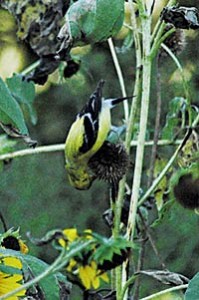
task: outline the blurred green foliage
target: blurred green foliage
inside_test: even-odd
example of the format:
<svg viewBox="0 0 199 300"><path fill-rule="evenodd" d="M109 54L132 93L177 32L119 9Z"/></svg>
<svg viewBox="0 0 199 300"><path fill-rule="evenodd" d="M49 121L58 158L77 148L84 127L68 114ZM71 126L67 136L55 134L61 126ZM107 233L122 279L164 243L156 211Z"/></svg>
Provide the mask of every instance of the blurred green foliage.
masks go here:
<svg viewBox="0 0 199 300"><path fill-rule="evenodd" d="M60 152L18 158L6 164L0 178L0 209L8 226L20 227L24 239L26 231L31 231L33 236L40 237L49 230L56 228L66 228L76 226L81 229L91 228L93 230L110 236L110 231L104 223L102 213L109 207L108 198L108 186L100 182L95 182L89 191L78 191L68 185L64 165L64 154ZM69 128L76 114L81 108L96 86L96 82L102 78L106 81L104 92L104 97L113 97L122 95L107 43L91 47L91 51L79 57L81 61L81 67L78 73L61 84L57 84L58 75L52 75L44 88L39 90L34 105L38 118L37 124L33 126L29 120L28 126L31 137L37 140L39 145L64 143ZM193 211L185 210L176 203L168 215L166 215L160 225L150 231L163 260L170 271L181 273L188 277L192 277L199 269L198 253L199 249L198 232L199 218ZM198 37L199 39L199 31L186 31L186 47L180 58L188 79L193 103L198 104L199 80L199 69L196 63L199 59ZM0 58L8 45L19 52L22 58L15 71L19 71L25 68L25 61L28 66L36 57L26 45L19 44L15 35L16 28L12 18L7 12L0 10L0 16L4 16L3 27L0 26ZM165 123L170 100L175 97L184 97L181 79L176 74L176 67L171 60L165 58L162 62L161 71L163 107L161 125ZM131 49L125 53L118 54L123 72L128 95L132 94L133 87L132 83L135 74L134 51ZM27 241L31 255L35 255L50 263L56 255L48 245L41 248L30 245ZM152 138L156 108L156 74L154 65L152 87L150 117L149 123L150 129L149 134ZM144 277L140 297L146 296L150 289L150 293L157 291L165 287L152 279ZM148 241L145 262L145 269L160 268L160 264ZM123 112L116 108L113 112L113 124L122 125ZM182 5L199 7L198 1L178 1ZM174 150L170 147L164 147L167 149L159 148L160 156L166 152L168 156ZM145 155L145 171L147 168L151 150L148 148ZM157 217L157 212L154 210L149 211L151 222ZM5 65L0 65L0 76L4 76ZM6 60L6 70L12 69L12 60L9 65ZM120 46L121 42L115 41L116 45ZM143 180L144 185L146 180L146 174Z"/></svg>

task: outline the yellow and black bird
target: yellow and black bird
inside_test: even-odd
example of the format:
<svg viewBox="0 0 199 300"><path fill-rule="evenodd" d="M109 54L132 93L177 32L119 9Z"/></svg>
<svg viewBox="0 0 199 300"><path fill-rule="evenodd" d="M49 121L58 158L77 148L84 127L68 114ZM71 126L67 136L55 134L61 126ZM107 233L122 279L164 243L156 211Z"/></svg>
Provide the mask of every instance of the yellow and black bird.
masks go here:
<svg viewBox="0 0 199 300"><path fill-rule="evenodd" d="M96 153L102 146L106 140L109 132L111 128L111 117L110 110L117 104L131 97L107 99L104 100L102 96L102 89L104 84L104 80L100 80L94 93L91 95L89 100L83 108L77 115L75 120L70 129L66 140L65 147L66 169L68 173L69 177L70 184L76 188L82 190L88 189L91 185L95 177L92 171L89 167L88 162Z"/></svg>

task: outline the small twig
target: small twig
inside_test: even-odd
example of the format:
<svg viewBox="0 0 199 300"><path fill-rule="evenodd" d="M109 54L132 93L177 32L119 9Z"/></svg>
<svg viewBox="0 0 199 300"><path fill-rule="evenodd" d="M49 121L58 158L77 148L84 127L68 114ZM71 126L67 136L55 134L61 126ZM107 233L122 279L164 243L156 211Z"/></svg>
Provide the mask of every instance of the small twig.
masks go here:
<svg viewBox="0 0 199 300"><path fill-rule="evenodd" d="M125 97L127 96L126 90L124 82L124 78L122 72L118 59L116 53L112 38L109 38L108 41L109 46L112 57L117 74L119 81L122 93L122 96ZM126 99L123 103L124 107L124 112L126 122L128 120L129 112L128 102Z"/></svg>
<svg viewBox="0 0 199 300"><path fill-rule="evenodd" d="M190 95L188 83L185 77L184 71L182 66L180 62L174 53L163 43L161 43L161 47L165 50L172 59L176 65L179 70L181 74L182 80L185 96L189 104L191 104L190 97ZM191 126L191 108L190 107L188 112L189 114L189 126Z"/></svg>
<svg viewBox="0 0 199 300"><path fill-rule="evenodd" d="M64 151L65 145L66 144L53 144L55 145L41 146L37 147L33 149L25 149L0 155L0 161L5 160L12 159L25 156L38 154L54 152L60 152ZM178 145L183 141L181 140L171 141L167 140L159 140L158 143L159 146L172 145ZM146 143L145 141L145 146L153 146L153 141L147 141ZM137 141L131 141L131 147L136 147L137 145Z"/></svg>
<svg viewBox="0 0 199 300"><path fill-rule="evenodd" d="M141 248L139 253L139 257L137 267L136 273L138 273L142 270L144 266L145 251L146 247L145 249L146 241L147 241L146 236L144 236L142 237ZM139 294L140 290L141 278L139 275L136 279L134 287L134 298L132 299L136 300L139 300ZM146 231L144 234L146 235Z"/></svg>
<svg viewBox="0 0 199 300"><path fill-rule="evenodd" d="M40 62L40 60L38 60L32 64L25 69L21 72L21 76L22 74L23 76L29 73L35 69L35 68L39 66Z"/></svg>
<svg viewBox="0 0 199 300"><path fill-rule="evenodd" d="M151 185L153 181L154 171L155 163L157 152L158 141L160 129L161 108L162 104L161 93L161 76L159 66L159 56L157 56L156 61L157 79L156 83L157 89L157 94L156 115L155 126L153 142L154 142L153 146L152 146L150 163L149 172L149 176L147 184L148 187L151 186Z"/></svg>
<svg viewBox="0 0 199 300"><path fill-rule="evenodd" d="M19 157L23 157L28 155L39 154L43 153L54 152L63 151L65 146L65 144L56 144L54 145L44 146L40 146L33 149L25 149L13 152L0 155L0 161L3 160L11 159Z"/></svg>
<svg viewBox="0 0 199 300"><path fill-rule="evenodd" d="M166 269L166 266L161 257L154 242L152 237L149 231L148 225L147 225L139 208L138 209L138 213L140 217L143 224L146 235L150 243L155 254L159 261L162 268L165 269Z"/></svg>

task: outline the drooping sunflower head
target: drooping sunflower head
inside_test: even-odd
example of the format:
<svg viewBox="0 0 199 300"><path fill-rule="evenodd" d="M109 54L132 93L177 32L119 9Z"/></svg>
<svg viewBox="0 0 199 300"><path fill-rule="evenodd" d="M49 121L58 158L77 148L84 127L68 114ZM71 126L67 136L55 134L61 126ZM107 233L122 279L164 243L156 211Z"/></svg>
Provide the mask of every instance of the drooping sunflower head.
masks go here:
<svg viewBox="0 0 199 300"><path fill-rule="evenodd" d="M11 228L8 230L0 236L0 246L5 248L7 249L11 249L13 250L23 252L21 253L25 254L28 252L28 248L27 246L21 238L19 233L19 229L15 230L12 228Z"/></svg>
<svg viewBox="0 0 199 300"><path fill-rule="evenodd" d="M118 183L122 178L125 174L129 165L129 160L128 155L123 144L119 143L115 144L105 141L103 145L99 150L89 161L89 166L95 175L98 179L103 180L109 183Z"/></svg>

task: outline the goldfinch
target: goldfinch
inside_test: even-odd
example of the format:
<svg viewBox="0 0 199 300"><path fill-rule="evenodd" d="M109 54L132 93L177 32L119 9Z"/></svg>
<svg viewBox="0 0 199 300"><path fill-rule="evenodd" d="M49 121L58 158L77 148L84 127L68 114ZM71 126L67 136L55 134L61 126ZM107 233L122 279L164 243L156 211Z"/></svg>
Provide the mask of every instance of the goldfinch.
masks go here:
<svg viewBox="0 0 199 300"><path fill-rule="evenodd" d="M88 189L91 185L95 177L88 165L89 160L102 146L107 138L109 132L111 128L111 117L110 110L118 103L131 97L108 99L103 100L102 93L102 89L104 84L104 80L100 80L94 93L91 95L89 100L83 108L77 115L75 120L70 129L65 143L65 149L66 169L68 173L70 184L76 188L82 190Z"/></svg>

